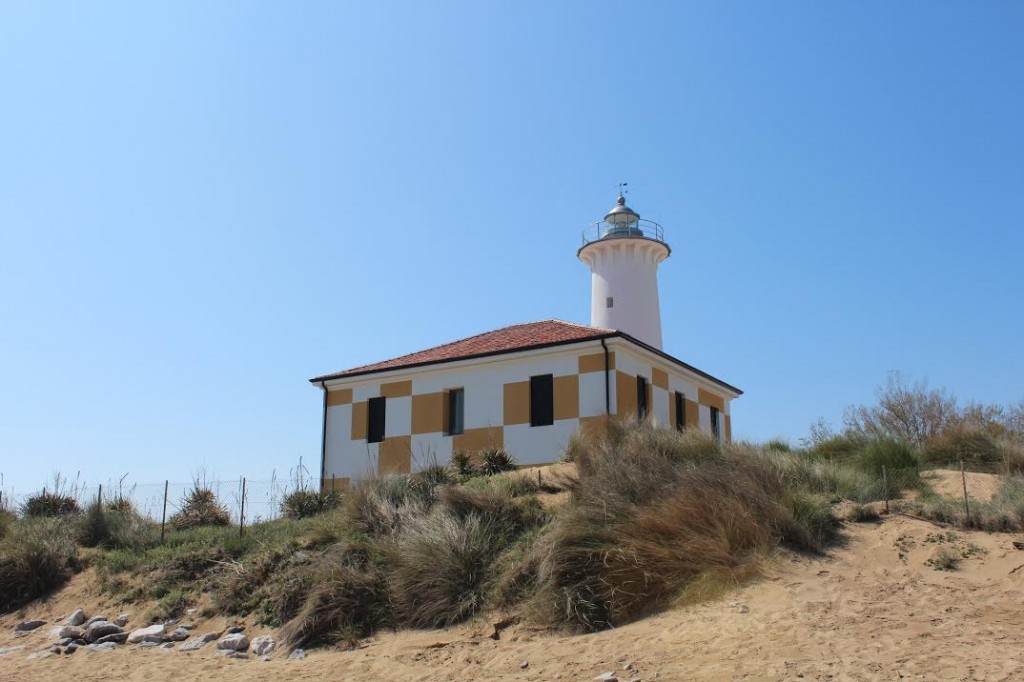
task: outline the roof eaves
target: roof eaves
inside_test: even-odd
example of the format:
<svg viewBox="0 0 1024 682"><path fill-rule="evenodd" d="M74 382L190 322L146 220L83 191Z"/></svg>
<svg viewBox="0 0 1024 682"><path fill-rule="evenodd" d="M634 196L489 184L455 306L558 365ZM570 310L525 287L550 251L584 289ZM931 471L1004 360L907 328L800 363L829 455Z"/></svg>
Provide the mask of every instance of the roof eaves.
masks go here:
<svg viewBox="0 0 1024 682"><path fill-rule="evenodd" d="M589 336L548 342L526 346L522 346L434 360L423 361L364 370L347 371L320 376L308 380L313 384L320 384L327 381L360 377L392 371L419 368L434 365L439 365L462 361L532 350L536 350L615 337L624 336L621 332L609 331Z"/></svg>

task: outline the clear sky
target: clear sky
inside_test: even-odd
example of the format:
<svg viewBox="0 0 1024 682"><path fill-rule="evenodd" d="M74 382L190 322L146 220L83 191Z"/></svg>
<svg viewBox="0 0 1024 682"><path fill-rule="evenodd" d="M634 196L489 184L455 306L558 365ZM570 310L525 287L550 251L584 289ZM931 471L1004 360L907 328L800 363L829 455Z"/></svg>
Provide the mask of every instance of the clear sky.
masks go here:
<svg viewBox="0 0 1024 682"><path fill-rule="evenodd" d="M660 273L665 350L747 391L733 406L735 437L798 439L818 416L837 424L846 404L868 401L892 368L948 388L962 398L1004 403L1024 398L1024 2L517 2L284 2L4 3L0 11L0 459L5 488L39 488L56 470L100 482L128 473L132 481L186 480L201 464L224 479L288 471L302 455L315 471L320 445L321 397L308 378L514 323L551 317L588 322L590 274L574 257L582 228L613 206L617 182L630 182L629 203L645 217L661 222L674 252Z"/></svg>

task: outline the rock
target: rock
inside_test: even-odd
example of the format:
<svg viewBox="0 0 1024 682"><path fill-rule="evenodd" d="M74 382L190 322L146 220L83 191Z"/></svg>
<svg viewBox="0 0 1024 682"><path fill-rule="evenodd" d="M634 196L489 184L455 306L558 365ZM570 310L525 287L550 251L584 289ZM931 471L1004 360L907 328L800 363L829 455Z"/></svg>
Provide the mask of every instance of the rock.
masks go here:
<svg viewBox="0 0 1024 682"><path fill-rule="evenodd" d="M88 643L83 639L85 638L81 638L79 639L73 640L73 644L77 645L79 647L83 647L88 645Z"/></svg>
<svg viewBox="0 0 1024 682"><path fill-rule="evenodd" d="M175 645L173 642L167 642L161 645L160 646L160 650L167 651L173 650Z"/></svg>
<svg viewBox="0 0 1024 682"><path fill-rule="evenodd" d="M85 632L82 628L75 626L62 626L58 632L58 638L64 638L79 639L84 638Z"/></svg>
<svg viewBox="0 0 1024 682"><path fill-rule="evenodd" d="M217 648L222 650L239 651L245 651L249 645L249 639L244 633L229 633L217 643Z"/></svg>
<svg viewBox="0 0 1024 682"><path fill-rule="evenodd" d="M593 680L600 682L618 682L618 679L614 672L608 671L596 676Z"/></svg>
<svg viewBox="0 0 1024 682"><path fill-rule="evenodd" d="M118 646L113 642L104 642L102 643L95 643L90 645L89 648L96 651L114 651Z"/></svg>
<svg viewBox="0 0 1024 682"><path fill-rule="evenodd" d="M122 613L112 622L123 628L126 626L129 620L129 614Z"/></svg>
<svg viewBox="0 0 1024 682"><path fill-rule="evenodd" d="M115 633L103 636L94 641L97 644L113 643L116 644L124 644L128 638L128 633L120 632L122 633Z"/></svg>
<svg viewBox="0 0 1024 682"><path fill-rule="evenodd" d="M178 642L187 640L191 634L188 629L179 626L172 632L166 635L165 634L165 639L171 642Z"/></svg>
<svg viewBox="0 0 1024 682"><path fill-rule="evenodd" d="M740 605L737 609L738 613L744 614L749 612L749 608L745 605Z"/></svg>
<svg viewBox="0 0 1024 682"><path fill-rule="evenodd" d="M12 635L16 638L24 637L29 635L32 633L29 631L15 631Z"/></svg>
<svg viewBox="0 0 1024 682"><path fill-rule="evenodd" d="M140 644L140 648L144 649L148 649L160 647L162 645L158 642L152 641L142 641Z"/></svg>
<svg viewBox="0 0 1024 682"><path fill-rule="evenodd" d="M49 650L53 653L58 655L62 653L62 648L58 645L52 645Z"/></svg>
<svg viewBox="0 0 1024 682"><path fill-rule="evenodd" d="M261 656L269 654L273 652L276 646L276 644L272 636L268 635L262 635L254 638L251 642L249 649L255 656Z"/></svg>
<svg viewBox="0 0 1024 682"><path fill-rule="evenodd" d="M71 638L60 638L56 643L57 646L65 646L71 643L74 640Z"/></svg>
<svg viewBox="0 0 1024 682"><path fill-rule="evenodd" d="M27 620L19 623L14 627L15 632L25 632L32 631L46 624L46 621L42 620Z"/></svg>
<svg viewBox="0 0 1024 682"><path fill-rule="evenodd" d="M118 634L123 632L122 628L114 624L104 620L105 621L95 621L85 627L85 640L90 643L95 643L102 637L113 634Z"/></svg>
<svg viewBox="0 0 1024 682"><path fill-rule="evenodd" d="M160 624L156 624L150 626L133 630L128 636L126 641L130 644L135 644L143 642L154 642L161 643L165 641L164 632L164 625Z"/></svg>
<svg viewBox="0 0 1024 682"><path fill-rule="evenodd" d="M64 655L70 655L76 652L80 647L73 643L69 643L64 650Z"/></svg>
<svg viewBox="0 0 1024 682"><path fill-rule="evenodd" d="M195 651L201 648L206 644L212 641L219 639L221 633L218 632L214 633L207 633L203 635L197 635L190 638L181 645L178 650L181 652Z"/></svg>
<svg viewBox="0 0 1024 682"><path fill-rule="evenodd" d="M238 659L242 659L244 660L249 658L249 654L244 652L238 651L222 651L221 653L227 658Z"/></svg>
<svg viewBox="0 0 1024 682"><path fill-rule="evenodd" d="M520 668L526 670L529 666L529 662L524 660L520 665Z"/></svg>
<svg viewBox="0 0 1024 682"><path fill-rule="evenodd" d="M81 609L77 609L64 621L63 625L72 626L79 626L85 623L87 619L86 613Z"/></svg>
<svg viewBox="0 0 1024 682"><path fill-rule="evenodd" d="M96 622L103 621L107 621L106 616L93 616L86 621L83 626L87 628L90 625Z"/></svg>
<svg viewBox="0 0 1024 682"><path fill-rule="evenodd" d="M287 658L290 660L300 660L305 659L307 655L305 649L296 649L290 653Z"/></svg>
<svg viewBox="0 0 1024 682"><path fill-rule="evenodd" d="M227 630L227 634L235 634L240 633L245 631L245 625L236 625L228 628Z"/></svg>

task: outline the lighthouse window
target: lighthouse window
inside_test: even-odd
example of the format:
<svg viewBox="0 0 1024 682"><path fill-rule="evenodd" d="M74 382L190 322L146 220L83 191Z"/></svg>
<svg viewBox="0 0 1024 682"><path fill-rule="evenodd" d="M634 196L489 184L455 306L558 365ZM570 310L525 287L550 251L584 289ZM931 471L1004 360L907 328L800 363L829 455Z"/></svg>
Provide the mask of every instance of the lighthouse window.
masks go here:
<svg viewBox="0 0 1024 682"><path fill-rule="evenodd" d="M554 421L553 388L553 375L549 374L530 377L530 427L552 425Z"/></svg>
<svg viewBox="0 0 1024 682"><path fill-rule="evenodd" d="M720 420L718 408L712 406L710 409L711 430L715 438L720 440L720 428L719 424Z"/></svg>
<svg viewBox="0 0 1024 682"><path fill-rule="evenodd" d="M606 297L606 307L608 308L612 308L613 306L613 297Z"/></svg>
<svg viewBox="0 0 1024 682"><path fill-rule="evenodd" d="M677 430L685 430L686 426L685 403L685 395L682 393L677 391L675 394L675 426Z"/></svg>
<svg viewBox="0 0 1024 682"><path fill-rule="evenodd" d="M368 400L368 416L367 441L370 443L378 443L384 440L385 427L386 397L375 397Z"/></svg>
<svg viewBox="0 0 1024 682"><path fill-rule="evenodd" d="M460 388L458 389L450 389L448 392L448 420L449 430L448 435L459 435L464 433L464 389Z"/></svg>
<svg viewBox="0 0 1024 682"><path fill-rule="evenodd" d="M648 402L647 379L641 376L637 376L637 397L638 419L644 419L648 413Z"/></svg>

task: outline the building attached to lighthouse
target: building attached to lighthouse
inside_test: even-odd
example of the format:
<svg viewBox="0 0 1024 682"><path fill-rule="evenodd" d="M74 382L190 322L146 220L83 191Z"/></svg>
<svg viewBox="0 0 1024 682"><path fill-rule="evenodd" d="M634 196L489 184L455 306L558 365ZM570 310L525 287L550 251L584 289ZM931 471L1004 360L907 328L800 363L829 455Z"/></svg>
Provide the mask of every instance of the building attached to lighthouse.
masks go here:
<svg viewBox="0 0 1024 682"><path fill-rule="evenodd" d="M658 265L672 253L659 224L639 218L620 195L616 206L599 222L586 229L577 257L591 268L591 325L554 320L517 324L395 358L310 379L323 393L322 481L325 487L347 487L352 481L378 474L408 472L448 462L454 453L503 447L523 466L557 462L573 432L603 430L609 419L649 418L668 428L700 428L727 442L731 437L730 403L743 391L663 351L657 275Z"/></svg>

